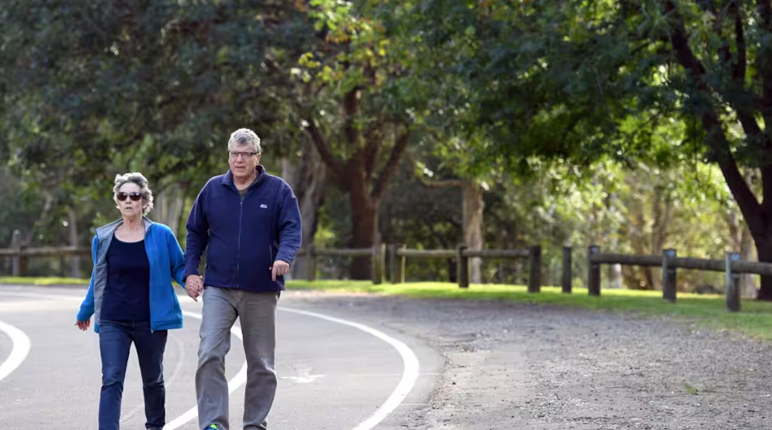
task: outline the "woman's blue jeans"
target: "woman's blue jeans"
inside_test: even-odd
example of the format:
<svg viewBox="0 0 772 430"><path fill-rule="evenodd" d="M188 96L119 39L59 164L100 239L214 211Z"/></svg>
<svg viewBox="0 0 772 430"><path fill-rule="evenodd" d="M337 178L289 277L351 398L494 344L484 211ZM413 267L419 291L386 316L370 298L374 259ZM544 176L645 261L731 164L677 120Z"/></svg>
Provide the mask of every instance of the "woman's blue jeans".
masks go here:
<svg viewBox="0 0 772 430"><path fill-rule="evenodd" d="M165 424L165 393L163 373L163 356L167 339L167 330L151 332L149 321L103 321L99 324L99 338L102 367L102 384L99 408L99 430L119 430L123 387L131 344L134 343L139 362L143 385L147 429L162 429Z"/></svg>

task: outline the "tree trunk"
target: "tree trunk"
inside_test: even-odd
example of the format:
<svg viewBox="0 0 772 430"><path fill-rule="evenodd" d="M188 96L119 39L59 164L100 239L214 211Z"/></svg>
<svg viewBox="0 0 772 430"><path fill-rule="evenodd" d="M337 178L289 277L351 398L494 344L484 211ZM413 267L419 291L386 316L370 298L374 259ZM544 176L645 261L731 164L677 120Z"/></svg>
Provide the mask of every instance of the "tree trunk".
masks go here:
<svg viewBox="0 0 772 430"><path fill-rule="evenodd" d="M652 198L653 202L652 213L653 219L651 243L651 255L661 255L664 245L667 240L668 233L667 229L670 221L672 210L672 203L670 197L661 185L654 186ZM647 282L650 282L651 289L657 290L661 290L661 283L658 278L654 277L652 268L647 268Z"/></svg>
<svg viewBox="0 0 772 430"><path fill-rule="evenodd" d="M608 281L608 287L612 289L620 289L623 287L622 266L619 264L610 264L607 269ZM618 231L612 231L607 226L604 230L604 233L608 239L609 247L610 252L617 252L618 242ZM608 211L614 211L617 205L618 193L616 191L608 194L606 201L606 207ZM613 222L607 225L614 226Z"/></svg>
<svg viewBox="0 0 772 430"><path fill-rule="evenodd" d="M370 248L378 242L378 213L380 201L372 198L367 188L367 183L364 179L358 180L353 178L349 184L349 193L352 221L352 240L351 244L352 248ZM354 257L352 261L350 269L351 279L360 280L367 280L372 279L371 261L370 257Z"/></svg>
<svg viewBox="0 0 772 430"><path fill-rule="evenodd" d="M467 247L472 250L482 250L484 247L483 224L483 212L484 208L483 191L479 184L474 179L468 179L463 181L463 203L462 207L463 219L463 228L464 242ZM470 258L470 282L477 284L482 283L482 258Z"/></svg>
<svg viewBox="0 0 772 430"><path fill-rule="evenodd" d="M302 245L306 250L313 244L318 225L318 214L324 198L324 192L327 174L327 170L318 152L314 147L313 143L309 140L303 150L301 156L298 160L282 159L282 177L292 187L298 202L301 214L302 230ZM311 279L311 266L309 257L298 257L292 266L291 277L298 279Z"/></svg>
<svg viewBox="0 0 772 430"><path fill-rule="evenodd" d="M608 267L608 287L614 289L621 289L623 284L622 279L622 266L619 264L609 264Z"/></svg>
<svg viewBox="0 0 772 430"><path fill-rule="evenodd" d="M66 209L68 215L69 245L72 247L76 247L80 245L77 222L77 215L75 211L71 206L67 206ZM79 256L72 256L70 259L70 277L75 278L81 278L81 271L80 266L81 260Z"/></svg>
<svg viewBox="0 0 772 430"><path fill-rule="evenodd" d="M772 167L761 168L763 186L762 193L764 197L761 205L748 184L748 176L742 174L730 154L724 154L723 158L719 158L719 165L729 188L742 213L745 223L756 246L758 262L772 263L772 211L768 207L772 201L772 183L766 184L772 181ZM757 300L772 301L772 277L762 275ZM718 135L718 138L723 138L723 135Z"/></svg>
<svg viewBox="0 0 772 430"><path fill-rule="evenodd" d="M154 219L168 226L175 235L177 235L181 217L184 207L186 187L177 185L171 185L159 193L154 199L154 207L151 213Z"/></svg>
<svg viewBox="0 0 772 430"><path fill-rule="evenodd" d="M734 210L729 213L728 219L731 241L731 251L735 251L739 250L742 260L751 261L754 259L753 253L752 240L749 229L745 223L741 220L741 216ZM751 274L740 274L740 290L743 298L755 298L757 295L757 288L755 285L755 275Z"/></svg>
<svg viewBox="0 0 772 430"><path fill-rule="evenodd" d="M742 226L740 242L740 247L741 259L748 261L754 260L752 241L751 233L743 222ZM742 274L740 277L740 285L742 296L748 298L752 298L756 297L758 293L758 289L756 285L756 279L757 275L749 274Z"/></svg>
<svg viewBox="0 0 772 430"><path fill-rule="evenodd" d="M646 221L644 211L646 210L639 204L635 204L635 221L634 226L636 231L639 232L636 237L633 238L631 244L636 254L641 255L645 255L650 254L645 245L645 236L643 232L646 230ZM650 267L636 267L640 274L635 281L635 289L639 289L650 290L654 289L654 281L652 271Z"/></svg>
<svg viewBox="0 0 772 430"><path fill-rule="evenodd" d="M731 153L720 153L718 164L735 200L739 207L754 243L755 243L759 262L772 263L772 208L768 207L772 204L772 166L767 166L761 169L762 179L762 193L764 197L761 204L748 184L748 176L742 174ZM712 129L713 133L708 137L726 145L725 137L715 124L719 124L716 119L704 114L703 121L705 129ZM761 283L758 291L757 300L772 301L772 277L766 276L761 276ZM713 143L714 147L720 148L719 144Z"/></svg>
<svg viewBox="0 0 772 430"><path fill-rule="evenodd" d="M315 122L312 115L308 114L305 130L318 151L321 158L334 177L338 185L349 193L352 224L352 247L370 249L378 241L378 211L381 200L389 183L395 175L401 159L410 140L410 130L406 123L403 130L398 126L393 129L393 145L388 151L388 158L378 173L380 154L385 154L389 137L385 126L387 119L383 117L376 118L362 131L357 125L360 120L359 113L359 105L362 94L359 86L345 94L341 104L344 120L342 127L343 140L351 156L345 160L338 157L333 151L323 132ZM371 261L370 257L358 257L353 259L350 272L352 279L372 279Z"/></svg>

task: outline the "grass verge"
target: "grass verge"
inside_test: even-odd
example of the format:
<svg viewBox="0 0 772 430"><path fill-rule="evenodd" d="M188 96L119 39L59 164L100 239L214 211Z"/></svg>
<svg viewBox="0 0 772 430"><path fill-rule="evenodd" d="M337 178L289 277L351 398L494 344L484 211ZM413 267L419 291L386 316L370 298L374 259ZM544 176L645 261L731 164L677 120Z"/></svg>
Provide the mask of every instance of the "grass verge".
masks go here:
<svg viewBox="0 0 772 430"><path fill-rule="evenodd" d="M43 286L62 285L82 285L89 286L90 279L67 278L63 277L0 277L0 284L29 285Z"/></svg>
<svg viewBox="0 0 772 430"><path fill-rule="evenodd" d="M679 293L676 304L662 300L661 292L632 290L603 290L601 297L590 297L585 289L574 289L572 294L563 294L559 287L542 287L540 294L528 293L525 286L498 285L473 285L468 289L460 289L455 283L417 283L372 285L369 281L289 281L288 289L307 289L405 296L415 298L436 298L509 301L542 305L555 305L656 316L669 316L681 321L719 331L726 330L739 332L753 338L772 341L772 303L743 300L741 313L730 313L725 310L724 297L719 295L703 295Z"/></svg>

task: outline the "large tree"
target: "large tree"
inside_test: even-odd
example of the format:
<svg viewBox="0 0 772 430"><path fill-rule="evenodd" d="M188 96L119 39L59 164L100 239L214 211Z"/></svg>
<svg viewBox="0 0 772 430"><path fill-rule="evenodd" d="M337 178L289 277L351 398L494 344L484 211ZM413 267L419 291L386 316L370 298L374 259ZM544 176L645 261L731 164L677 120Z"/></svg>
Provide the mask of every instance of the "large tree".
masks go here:
<svg viewBox="0 0 772 430"><path fill-rule="evenodd" d="M96 182L103 191L115 173L129 168L143 171L156 187L170 186L171 213L181 207L174 191L184 191L203 177L225 170L224 146L230 132L244 125L256 129L272 148L292 140L293 131L285 126L288 112L280 83L270 81L264 61L267 52L279 49L293 56L305 51L304 40L312 30L307 15L288 1L135 2L101 1L76 4L64 1L7 1L0 16L0 85L4 91L1 110L2 142L19 171L33 172L35 180L48 185L67 182L83 187Z"/></svg>
<svg viewBox="0 0 772 430"><path fill-rule="evenodd" d="M448 49L452 49L452 62L444 65L464 82L462 96L446 97L458 107L472 106L461 126L483 128L493 137L493 144L478 149L507 158L514 168L528 170L540 166L536 160L559 160L586 167L597 159L612 158L630 164L636 159L664 164L696 158L719 166L751 232L760 261L772 262L772 128L772 3L768 0L641 1L560 1L536 0L514 4L504 2L438 1L402 5L411 19L410 26L440 58L448 59ZM754 196L740 169L742 165L761 169L761 201ZM673 122L686 124L683 132L661 139L662 125ZM758 298L772 301L772 278L763 278Z"/></svg>
<svg viewBox="0 0 772 430"><path fill-rule="evenodd" d="M308 12L317 26L316 43L288 69L286 62L268 62L275 74L293 82L295 110L301 126L317 150L333 182L349 195L351 222L350 246L357 248L370 248L378 242L378 212L386 190L410 141L417 117L409 111L411 95L409 85L415 85L400 41L389 37L379 19L378 1L341 2L316 0L311 2ZM351 277L355 279L369 279L372 273L368 258L354 258L351 267Z"/></svg>

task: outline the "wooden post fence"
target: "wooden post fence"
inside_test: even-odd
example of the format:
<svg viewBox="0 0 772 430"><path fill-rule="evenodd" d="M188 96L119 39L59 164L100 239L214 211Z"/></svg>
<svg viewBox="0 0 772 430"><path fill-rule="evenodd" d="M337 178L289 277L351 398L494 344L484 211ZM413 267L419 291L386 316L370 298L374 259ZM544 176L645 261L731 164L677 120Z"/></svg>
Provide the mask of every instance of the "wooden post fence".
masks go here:
<svg viewBox="0 0 772 430"><path fill-rule="evenodd" d="M541 246L531 246L529 254L530 266L528 284L528 293L539 293L541 286L541 254L542 256Z"/></svg>
<svg viewBox="0 0 772 430"><path fill-rule="evenodd" d="M592 296L600 296L601 292L600 285L600 264L592 260L594 255L600 254L600 247L596 245L588 247L587 255L588 261L588 293Z"/></svg>
<svg viewBox="0 0 772 430"><path fill-rule="evenodd" d="M11 249L18 254L13 256L12 261L12 276L17 277L21 276L22 271L21 254L21 231L17 229L13 231Z"/></svg>
<svg viewBox="0 0 772 430"><path fill-rule="evenodd" d="M405 266L406 262L405 256L401 253L406 249L406 245L398 246L392 243L391 248L391 256L390 260L391 270L391 284L404 283L405 279Z"/></svg>
<svg viewBox="0 0 772 430"><path fill-rule="evenodd" d="M378 285L383 283L385 274L385 244L377 244L373 246L371 259L372 265L372 280L373 284Z"/></svg>
<svg viewBox="0 0 772 430"><path fill-rule="evenodd" d="M599 248L591 246L588 250L588 261L590 286L595 287L597 280L594 276L595 267L604 264L617 264L650 267L662 267L666 273L663 273L663 298L675 301L676 269L684 269L722 272L726 273L726 309L731 312L738 312L741 306L739 284L739 275L748 273L764 276L772 276L772 263L767 263L751 261L742 261L738 253L727 253L723 260L685 257L677 257L676 250L665 250L662 256L648 255L601 254ZM591 248L598 248L596 252ZM596 286L599 290L599 281Z"/></svg>
<svg viewBox="0 0 772 430"><path fill-rule="evenodd" d="M564 246L562 256L562 293L567 294L572 294L572 248L568 246Z"/></svg>
<svg viewBox="0 0 772 430"><path fill-rule="evenodd" d="M468 246L462 245L458 247L457 256L457 280L459 288L469 288L469 259L465 252Z"/></svg>
<svg viewBox="0 0 772 430"><path fill-rule="evenodd" d="M405 276L405 258L438 259L456 259L457 265L456 269L457 281L460 288L468 288L470 284L469 273L469 258L501 258L518 259L531 258L533 271L537 272L533 279L531 288L540 283L540 266L541 248L537 247L527 250L514 250L510 249L502 250L471 250L463 244L454 250L444 249L430 250L408 249L404 246L397 248L393 244L390 248L391 260L392 282L404 282Z"/></svg>
<svg viewBox="0 0 772 430"><path fill-rule="evenodd" d="M389 244L389 279L391 284L398 284L401 277L397 270L397 259L399 258L397 254L398 247L397 244Z"/></svg>
<svg viewBox="0 0 772 430"><path fill-rule="evenodd" d="M663 287L662 291L664 300L672 302L676 302L677 292L677 286L676 279L677 271L676 267L672 265L672 260L676 257L677 253L675 249L667 249L663 251L662 267Z"/></svg>
<svg viewBox="0 0 772 430"><path fill-rule="evenodd" d="M15 230L12 237L11 247L4 249L0 248L0 258L10 258L12 262L12 276L16 277L25 276L29 258L36 257L58 257L62 259L69 256L90 257L91 253L90 247L73 247L69 246L63 247L50 247L28 248L23 247L21 237L21 231Z"/></svg>
<svg viewBox="0 0 772 430"><path fill-rule="evenodd" d="M307 254L308 262L308 271L309 281L316 281L318 276L317 272L318 270L315 246L313 244L309 246Z"/></svg>
<svg viewBox="0 0 772 430"><path fill-rule="evenodd" d="M739 273L734 272L732 269L732 263L740 260L740 254L735 252L727 252L725 259L726 283L726 288L725 292L726 296L726 303L725 301L726 309L730 312L739 312L741 307L740 296Z"/></svg>

